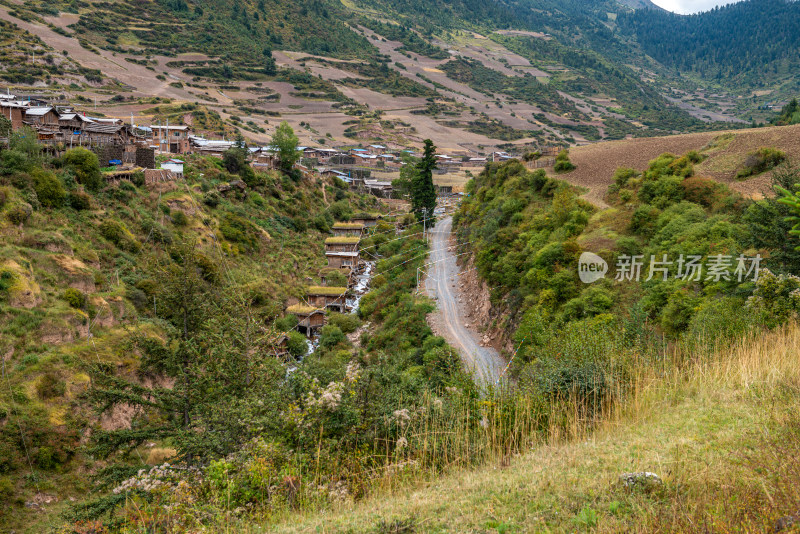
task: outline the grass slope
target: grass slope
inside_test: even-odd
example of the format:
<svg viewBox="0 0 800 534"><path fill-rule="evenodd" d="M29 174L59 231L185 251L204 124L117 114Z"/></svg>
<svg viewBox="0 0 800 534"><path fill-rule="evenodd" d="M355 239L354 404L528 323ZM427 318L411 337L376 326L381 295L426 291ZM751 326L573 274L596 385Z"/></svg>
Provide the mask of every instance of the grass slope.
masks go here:
<svg viewBox="0 0 800 534"><path fill-rule="evenodd" d="M710 358L688 354L681 369L664 378L644 370L628 401L590 433L582 421L573 421L573 436L553 435L550 441L514 458L501 458L480 470L457 472L443 478L400 487L396 491L356 504L347 503L328 513L301 517L292 515L269 531L281 532L551 532L580 531L613 532L721 532L768 531L780 518L795 513L799 496L796 484L800 473L787 461L800 449L795 418L790 414L800 406L800 368L796 355L800 347L800 329L794 325L722 351ZM628 491L619 487L618 476L631 471L653 471L663 478L664 486L654 492ZM260 530L244 528L241 532L256 532Z"/></svg>

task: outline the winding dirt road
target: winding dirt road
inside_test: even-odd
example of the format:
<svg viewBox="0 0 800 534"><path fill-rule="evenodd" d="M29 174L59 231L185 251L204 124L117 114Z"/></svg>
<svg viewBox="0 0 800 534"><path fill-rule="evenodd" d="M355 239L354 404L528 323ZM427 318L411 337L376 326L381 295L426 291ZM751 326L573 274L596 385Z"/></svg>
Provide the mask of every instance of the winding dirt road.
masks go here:
<svg viewBox="0 0 800 534"><path fill-rule="evenodd" d="M467 321L464 306L459 303L459 290L457 280L459 270L450 240L452 219L448 217L439 221L431 232L431 250L428 270L425 286L428 294L438 302L438 309L434 321L440 334L454 347L458 349L466 367L472 371L476 379L484 383L495 384L506 364L494 348L481 346L478 335L465 326ZM470 298L468 294L462 298Z"/></svg>

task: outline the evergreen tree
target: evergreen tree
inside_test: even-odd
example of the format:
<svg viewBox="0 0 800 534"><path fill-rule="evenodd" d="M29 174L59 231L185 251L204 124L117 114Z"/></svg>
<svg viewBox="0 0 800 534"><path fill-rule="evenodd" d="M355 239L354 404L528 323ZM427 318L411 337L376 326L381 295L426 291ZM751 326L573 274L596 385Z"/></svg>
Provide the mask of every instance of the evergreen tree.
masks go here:
<svg viewBox="0 0 800 534"><path fill-rule="evenodd" d="M430 139L424 140L424 149L422 158L417 163L415 169L415 173L411 180L411 198L412 210L420 221L427 219L427 224L432 225L434 220L433 217L436 204L436 190L432 180L433 170L436 169L436 160L435 155L436 147Z"/></svg>

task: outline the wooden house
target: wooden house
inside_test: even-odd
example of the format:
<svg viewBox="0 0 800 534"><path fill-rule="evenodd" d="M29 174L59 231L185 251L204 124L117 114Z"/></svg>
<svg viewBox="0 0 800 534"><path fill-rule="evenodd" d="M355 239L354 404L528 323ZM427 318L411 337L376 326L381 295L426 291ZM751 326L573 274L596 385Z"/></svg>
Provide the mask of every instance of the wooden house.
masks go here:
<svg viewBox="0 0 800 534"><path fill-rule="evenodd" d="M336 252L332 251L330 252L326 252L326 257L328 262L328 266L341 269L355 269L358 265L360 258L358 252Z"/></svg>
<svg viewBox="0 0 800 534"><path fill-rule="evenodd" d="M381 217L378 215L365 214L361 214L356 216L351 219L351 222L356 223L362 223L366 228L370 228L376 226L378 221Z"/></svg>
<svg viewBox="0 0 800 534"><path fill-rule="evenodd" d="M67 140L74 136L78 136L82 135L85 127L95 122L82 114L73 112L69 112L65 112L60 114L58 119L60 132L62 137Z"/></svg>
<svg viewBox="0 0 800 534"><path fill-rule="evenodd" d="M307 291L308 301L310 305L319 308L325 308L334 310L343 313L346 309L346 297L347 287L310 286Z"/></svg>
<svg viewBox="0 0 800 534"><path fill-rule="evenodd" d="M365 227L363 223L347 222L335 222L332 228L333 235L336 237L361 237Z"/></svg>
<svg viewBox="0 0 800 534"><path fill-rule="evenodd" d="M300 332L308 335L312 335L326 324L325 308L319 308L302 304L297 304L288 307L285 313L294 315L298 318L298 323L297 327Z"/></svg>
<svg viewBox="0 0 800 534"><path fill-rule="evenodd" d="M47 106L42 107L28 107L25 111L25 116L24 121L30 125L37 127L50 127L58 129L59 123L59 118L58 114L54 108Z"/></svg>
<svg viewBox="0 0 800 534"><path fill-rule="evenodd" d="M341 285L342 275L349 281L351 274L351 270L344 268L325 267L320 270L319 275L322 285Z"/></svg>
<svg viewBox="0 0 800 534"><path fill-rule="evenodd" d="M330 237L325 240L325 252L357 252L358 250L360 240L360 236L333 236L335 237Z"/></svg>

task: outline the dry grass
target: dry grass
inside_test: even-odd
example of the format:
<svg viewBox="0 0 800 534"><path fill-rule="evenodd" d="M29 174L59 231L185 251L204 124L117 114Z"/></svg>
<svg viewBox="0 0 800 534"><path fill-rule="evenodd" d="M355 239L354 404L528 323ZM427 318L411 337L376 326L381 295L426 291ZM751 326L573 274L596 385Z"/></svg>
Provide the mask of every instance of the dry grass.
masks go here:
<svg viewBox="0 0 800 534"><path fill-rule="evenodd" d="M674 353L659 365L639 365L640 372L631 380L634 386L622 403L607 407L600 419L588 420L577 411L565 410L560 424L553 426L549 440L516 457L504 455L502 446L492 448L491 431L487 431L485 468L459 470L455 452L453 473L437 480L426 477L397 480L361 503L346 502L325 513L290 515L267 530L283 532L551 532L594 530L602 532L760 532L772 529L778 518L795 513L800 505L800 472L796 459L800 453L800 427L794 414L800 404L800 328L793 324L781 330L757 336L706 357ZM622 489L617 482L621 472L652 471L661 475L665 485L649 493ZM521 418L510 424L526 424Z"/></svg>

